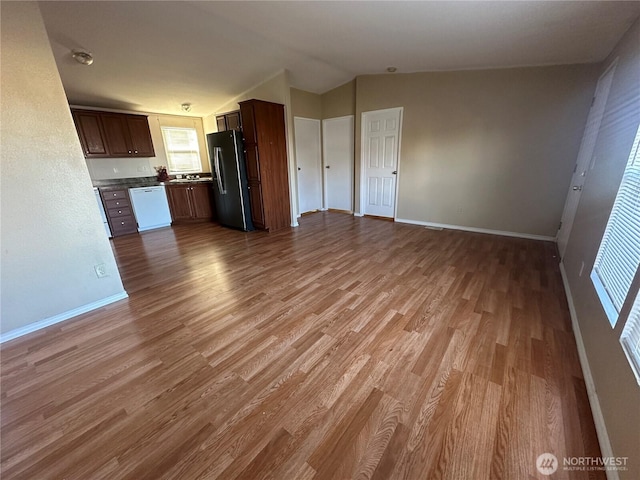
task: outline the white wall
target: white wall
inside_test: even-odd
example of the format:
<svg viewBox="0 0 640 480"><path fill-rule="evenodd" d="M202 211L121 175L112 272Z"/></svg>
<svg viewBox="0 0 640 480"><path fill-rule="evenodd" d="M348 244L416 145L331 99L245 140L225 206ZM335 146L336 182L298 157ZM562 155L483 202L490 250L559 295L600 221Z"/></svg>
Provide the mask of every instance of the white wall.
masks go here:
<svg viewBox="0 0 640 480"><path fill-rule="evenodd" d="M2 60L0 125L2 170L0 178L1 215L1 321L0 330L3 334L93 303L125 293L110 245L106 236L83 155L37 3L33 2L1 2L1 56ZM96 264L105 264L109 277L98 279L94 269Z"/></svg>

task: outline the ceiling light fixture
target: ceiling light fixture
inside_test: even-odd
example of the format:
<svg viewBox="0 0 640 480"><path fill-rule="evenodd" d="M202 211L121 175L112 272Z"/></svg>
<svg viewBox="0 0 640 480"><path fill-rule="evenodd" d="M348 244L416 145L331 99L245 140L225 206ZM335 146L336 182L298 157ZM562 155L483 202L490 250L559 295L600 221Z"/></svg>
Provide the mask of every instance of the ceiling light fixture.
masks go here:
<svg viewBox="0 0 640 480"><path fill-rule="evenodd" d="M190 112L192 109L192 104L190 103L183 103L181 106L182 110L186 112Z"/></svg>
<svg viewBox="0 0 640 480"><path fill-rule="evenodd" d="M72 52L72 57L79 63L88 66L92 64L94 60L92 54L84 51L74 50Z"/></svg>
<svg viewBox="0 0 640 480"><path fill-rule="evenodd" d="M387 67L386 70L389 73L395 73L397 71L397 67Z"/></svg>

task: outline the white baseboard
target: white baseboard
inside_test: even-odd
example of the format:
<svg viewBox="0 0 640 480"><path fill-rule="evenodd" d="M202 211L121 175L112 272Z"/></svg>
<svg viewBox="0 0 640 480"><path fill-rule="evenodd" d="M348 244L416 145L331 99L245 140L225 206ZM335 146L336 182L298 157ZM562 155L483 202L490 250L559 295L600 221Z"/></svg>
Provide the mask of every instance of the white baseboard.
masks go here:
<svg viewBox="0 0 640 480"><path fill-rule="evenodd" d="M358 217L363 217L364 215L364 214L359 212L355 212L354 211L353 216Z"/></svg>
<svg viewBox="0 0 640 480"><path fill-rule="evenodd" d="M407 219L395 218L396 222L429 227L458 230L504 236L538 240L555 242L556 238L555 236L547 236L505 231L487 229L438 223L412 220Z"/></svg>
<svg viewBox="0 0 640 480"><path fill-rule="evenodd" d="M584 344L580 330L572 295L563 262L560 262L560 271L564 286L569 309L580 362L586 387L598 439L601 451L603 457L612 457L614 456L596 390L588 361ZM619 480L619 475L617 470L606 470L607 480Z"/></svg>
<svg viewBox="0 0 640 480"><path fill-rule="evenodd" d="M128 298L127 291L122 292L62 313L10 331L0 335L0 344L22 336L69 319L82 314L105 306L120 300Z"/></svg>

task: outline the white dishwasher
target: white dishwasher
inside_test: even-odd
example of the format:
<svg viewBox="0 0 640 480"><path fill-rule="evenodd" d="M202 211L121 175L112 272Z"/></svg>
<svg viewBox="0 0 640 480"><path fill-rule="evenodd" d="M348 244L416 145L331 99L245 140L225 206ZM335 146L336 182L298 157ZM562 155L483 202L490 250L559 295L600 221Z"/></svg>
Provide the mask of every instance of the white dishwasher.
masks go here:
<svg viewBox="0 0 640 480"><path fill-rule="evenodd" d="M142 187L130 188L129 192L138 227L139 232L171 225L171 216L164 186L150 186L148 187Z"/></svg>

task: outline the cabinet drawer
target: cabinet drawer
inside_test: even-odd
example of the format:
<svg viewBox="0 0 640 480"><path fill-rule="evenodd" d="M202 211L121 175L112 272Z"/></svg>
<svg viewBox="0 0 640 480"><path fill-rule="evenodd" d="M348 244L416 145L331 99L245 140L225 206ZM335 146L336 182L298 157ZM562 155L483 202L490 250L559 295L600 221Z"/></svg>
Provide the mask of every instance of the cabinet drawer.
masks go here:
<svg viewBox="0 0 640 480"><path fill-rule="evenodd" d="M103 196L105 200L116 199L127 199L128 197L126 190L106 190L108 191L103 191Z"/></svg>
<svg viewBox="0 0 640 480"><path fill-rule="evenodd" d="M123 235L124 234L133 233L137 231L137 225L132 215L115 218L111 218L111 228L113 236Z"/></svg>
<svg viewBox="0 0 640 480"><path fill-rule="evenodd" d="M128 207L123 207L121 208L113 209L109 209L108 212L108 216L113 219L124 216L131 216L132 214L131 209Z"/></svg>
<svg viewBox="0 0 640 480"><path fill-rule="evenodd" d="M109 197L105 196L105 201L106 207L109 212L114 209L120 209L124 207L129 207L130 205L128 199L109 199Z"/></svg>

